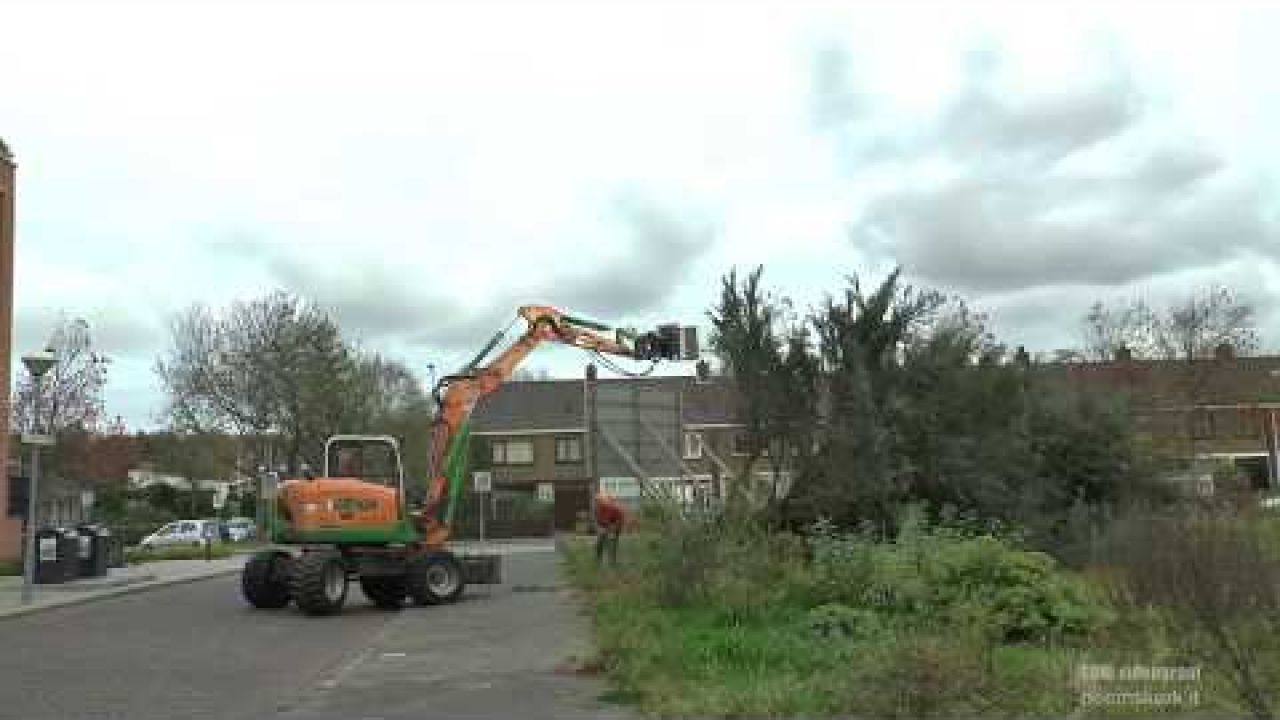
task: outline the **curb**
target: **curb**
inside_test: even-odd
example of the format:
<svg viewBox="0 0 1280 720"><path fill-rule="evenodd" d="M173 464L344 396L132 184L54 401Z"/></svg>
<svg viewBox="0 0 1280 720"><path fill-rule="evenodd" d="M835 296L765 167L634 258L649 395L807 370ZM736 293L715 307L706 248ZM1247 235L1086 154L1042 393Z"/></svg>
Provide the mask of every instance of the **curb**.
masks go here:
<svg viewBox="0 0 1280 720"><path fill-rule="evenodd" d="M241 572L241 567L231 567L204 574L183 576L168 578L156 578L128 584L99 591L95 591L79 596L68 596L54 601L0 610L0 621L46 611L80 605L99 600L131 594L173 585L185 584Z"/></svg>

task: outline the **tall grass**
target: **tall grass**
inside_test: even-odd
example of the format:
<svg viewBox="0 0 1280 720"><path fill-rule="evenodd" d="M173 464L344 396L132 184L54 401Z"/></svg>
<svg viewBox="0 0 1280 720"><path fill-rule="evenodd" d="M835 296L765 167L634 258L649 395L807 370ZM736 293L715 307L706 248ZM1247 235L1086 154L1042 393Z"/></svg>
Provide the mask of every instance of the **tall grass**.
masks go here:
<svg viewBox="0 0 1280 720"><path fill-rule="evenodd" d="M1275 520L1223 507L1200 507L1128 516L1113 525L1098 548L1097 561L1103 570L1098 581L1109 590L1116 605L1141 618L1149 631L1162 633L1168 640L1165 652L1216 670L1242 706L1258 720L1271 720L1280 704L1280 581L1280 545L1277 540Z"/></svg>
<svg viewBox="0 0 1280 720"><path fill-rule="evenodd" d="M564 560L573 580L591 596L599 647L616 697L656 715L767 716L850 714L895 717L951 715L1053 715L1079 709L1071 672L1118 620L1083 580L1061 570L1047 556L1018 549L1009 541L976 532L925 526L921 515L905 517L900 535L887 542L862 534L843 534L820 528L803 538L721 516L692 516L660 508L648 512L645 534L624 539L621 568L598 568L588 547L569 547Z"/></svg>

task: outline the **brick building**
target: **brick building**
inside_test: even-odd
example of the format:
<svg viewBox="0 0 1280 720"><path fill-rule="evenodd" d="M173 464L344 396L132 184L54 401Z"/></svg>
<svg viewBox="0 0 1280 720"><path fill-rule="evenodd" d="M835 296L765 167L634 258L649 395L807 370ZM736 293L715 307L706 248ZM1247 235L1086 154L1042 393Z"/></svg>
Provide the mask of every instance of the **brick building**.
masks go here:
<svg viewBox="0 0 1280 720"><path fill-rule="evenodd" d="M13 286L15 197L16 168L11 154L4 141L0 138L0 394L3 399L3 410L0 414L0 458L6 458L5 470L0 473L0 561L10 561L18 558L21 546L21 519L15 516L15 508L9 508L10 487L10 474L8 464L10 434L9 430L11 387L10 388L13 312Z"/></svg>
<svg viewBox="0 0 1280 720"><path fill-rule="evenodd" d="M667 377L636 379L522 381L507 383L477 406L473 419L473 469L490 470L496 494L529 495L539 493L555 502L557 527L570 527L577 514L585 510L596 483L622 496L636 493L632 478L612 477L592 465L591 451L602 446L592 435L590 388L616 386L663 388L678 394L679 457L681 481L688 490L722 497L726 481L740 471L744 444L743 425L735 415L735 397L731 378ZM1139 435L1165 457L1230 462L1255 491L1280 488L1280 357L1237 357L1227 348L1220 348L1215 358L1195 361L1138 360L1125 356L1110 362L1037 364L1034 369L1038 380L1103 391L1129 400Z"/></svg>
<svg viewBox="0 0 1280 720"><path fill-rule="evenodd" d="M1039 373L1066 383L1103 390L1125 398L1133 410L1139 435L1163 456L1187 460L1222 461L1234 464L1255 490L1280 489L1280 375L1280 356L1238 357L1229 346L1221 346L1213 357L1189 362L1185 360L1139 360L1122 351L1112 362L1055 364L1038 367Z"/></svg>

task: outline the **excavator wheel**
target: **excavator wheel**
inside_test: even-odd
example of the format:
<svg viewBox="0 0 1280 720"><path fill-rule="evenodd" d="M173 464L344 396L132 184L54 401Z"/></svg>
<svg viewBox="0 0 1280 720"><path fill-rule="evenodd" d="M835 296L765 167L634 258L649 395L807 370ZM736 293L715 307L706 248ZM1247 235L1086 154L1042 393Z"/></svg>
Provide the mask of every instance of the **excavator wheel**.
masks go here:
<svg viewBox="0 0 1280 720"><path fill-rule="evenodd" d="M378 608L393 610L401 608L407 595L407 580L404 575L398 576L362 576L360 580L361 588L367 598Z"/></svg>
<svg viewBox="0 0 1280 720"><path fill-rule="evenodd" d="M288 554L280 551L265 551L254 554L246 563L242 571L241 586L244 599L255 608L264 609L278 609L286 607L290 600L290 591L288 582L291 558Z"/></svg>
<svg viewBox="0 0 1280 720"><path fill-rule="evenodd" d="M443 551L431 551L410 559L407 576L408 594L417 605L436 605L456 602L463 592L465 584L461 565L451 553Z"/></svg>
<svg viewBox="0 0 1280 720"><path fill-rule="evenodd" d="M294 560L290 580L290 591L298 608L306 614L316 616L338 613L344 605L348 589L346 566L340 554L334 552L314 551L305 552Z"/></svg>

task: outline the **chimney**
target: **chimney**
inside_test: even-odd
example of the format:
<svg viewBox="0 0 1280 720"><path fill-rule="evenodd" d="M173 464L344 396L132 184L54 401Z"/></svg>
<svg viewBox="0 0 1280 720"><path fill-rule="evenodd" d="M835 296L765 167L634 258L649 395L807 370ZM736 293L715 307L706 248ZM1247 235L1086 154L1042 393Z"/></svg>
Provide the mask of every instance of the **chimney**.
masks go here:
<svg viewBox="0 0 1280 720"><path fill-rule="evenodd" d="M1128 362L1132 360L1132 351L1125 345L1121 344L1116 349L1114 353L1115 360L1118 362Z"/></svg>
<svg viewBox="0 0 1280 720"><path fill-rule="evenodd" d="M1222 342L1214 349L1214 356L1216 360L1222 361L1235 359L1235 354L1233 345L1229 342Z"/></svg>
<svg viewBox="0 0 1280 720"><path fill-rule="evenodd" d="M590 363L586 366L585 375L586 380L591 381L597 380L598 372L596 365L594 363Z"/></svg>

